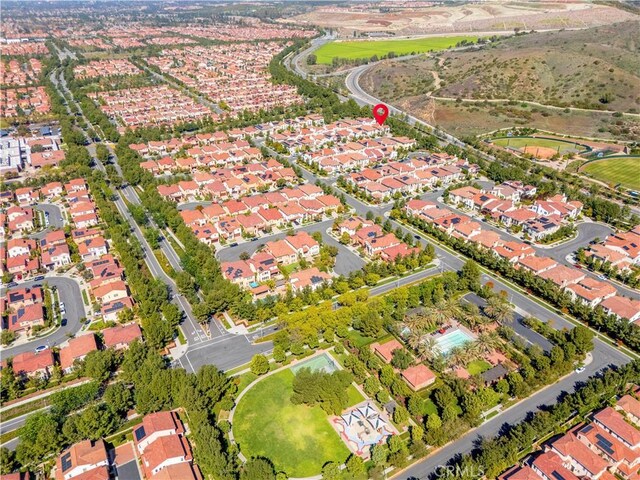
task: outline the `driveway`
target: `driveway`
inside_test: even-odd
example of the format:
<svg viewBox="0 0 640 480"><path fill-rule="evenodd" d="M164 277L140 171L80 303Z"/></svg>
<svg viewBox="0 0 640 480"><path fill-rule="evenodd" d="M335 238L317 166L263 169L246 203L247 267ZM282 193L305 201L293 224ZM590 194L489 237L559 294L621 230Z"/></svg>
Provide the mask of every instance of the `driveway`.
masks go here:
<svg viewBox="0 0 640 480"><path fill-rule="evenodd" d="M67 324L58 328L51 333L43 337L35 338L27 343L7 348L1 350L3 359L21 353L33 350L36 346L45 345L51 347L59 345L64 342L71 336L75 335L81 328L80 319L86 316L85 308L79 285L75 280L67 277L63 277L51 276L39 281L32 280L20 283L15 289L33 286L35 284L43 285L46 283L57 288L59 300L64 302L66 313L63 318L67 318ZM6 293L7 289L2 289L0 293L3 297Z"/></svg>
<svg viewBox="0 0 640 480"><path fill-rule="evenodd" d="M34 209L44 212L46 217L49 223L44 225L56 229L64 227L64 218L61 210L57 205L41 203L34 206Z"/></svg>

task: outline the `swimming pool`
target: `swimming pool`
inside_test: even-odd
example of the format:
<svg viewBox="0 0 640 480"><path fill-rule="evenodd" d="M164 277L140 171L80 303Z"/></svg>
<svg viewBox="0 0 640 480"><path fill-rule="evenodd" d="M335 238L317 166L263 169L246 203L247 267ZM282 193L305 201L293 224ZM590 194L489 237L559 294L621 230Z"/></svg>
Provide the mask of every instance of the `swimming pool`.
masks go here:
<svg viewBox="0 0 640 480"><path fill-rule="evenodd" d="M327 373L331 373L339 369L334 361L328 354L324 353L322 354L291 367L292 372L295 374L299 369L304 368L308 368L314 371L322 370Z"/></svg>
<svg viewBox="0 0 640 480"><path fill-rule="evenodd" d="M436 339L437 344L440 351L443 355L447 355L453 348L462 346L467 343L471 342L475 339L469 335L465 332L459 329L456 329L449 333L443 335Z"/></svg>

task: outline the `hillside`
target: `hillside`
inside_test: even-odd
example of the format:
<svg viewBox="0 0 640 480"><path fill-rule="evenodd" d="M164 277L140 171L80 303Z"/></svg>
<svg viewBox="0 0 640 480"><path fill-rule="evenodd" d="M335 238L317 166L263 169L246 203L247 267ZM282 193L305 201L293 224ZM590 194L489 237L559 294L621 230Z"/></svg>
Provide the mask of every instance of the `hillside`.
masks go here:
<svg viewBox="0 0 640 480"><path fill-rule="evenodd" d="M397 100L415 94L415 81L407 81L406 70L413 71L412 76L420 78L440 78L439 84L432 94L436 96L469 99L504 99L533 101L549 105L633 112L640 110L640 22L626 22L613 25L603 26L577 31L544 32L522 35L501 40L479 50L442 52L437 61L420 58L408 62L402 75L395 79L386 70L395 66L381 66L368 76L366 83L375 90L383 89L388 97Z"/></svg>

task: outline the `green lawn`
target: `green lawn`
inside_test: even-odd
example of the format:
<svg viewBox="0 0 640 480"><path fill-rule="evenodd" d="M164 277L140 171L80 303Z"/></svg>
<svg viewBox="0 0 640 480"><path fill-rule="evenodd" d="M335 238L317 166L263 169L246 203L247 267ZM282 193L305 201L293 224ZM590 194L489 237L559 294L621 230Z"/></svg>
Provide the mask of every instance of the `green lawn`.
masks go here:
<svg viewBox="0 0 640 480"><path fill-rule="evenodd" d="M280 266L281 271L285 274L289 274L293 273L299 269L299 264L300 263L296 262L288 265L284 265Z"/></svg>
<svg viewBox="0 0 640 480"><path fill-rule="evenodd" d="M594 178L614 185L621 184L626 187L635 190L640 190L640 156L632 156L628 157L605 159L586 164L580 171L590 175Z"/></svg>
<svg viewBox="0 0 640 480"><path fill-rule="evenodd" d="M490 369L491 365L487 361L483 360L474 360L467 365L466 369L471 376L475 375L480 374Z"/></svg>
<svg viewBox="0 0 640 480"><path fill-rule="evenodd" d="M491 141L495 144L504 147L508 146L517 149L522 149L528 146L531 147L540 147L551 148L555 150L559 149L559 153L562 154L569 152L576 152L585 150L585 148L578 144L551 139L530 137L519 137L517 138L499 138Z"/></svg>
<svg viewBox="0 0 640 480"><path fill-rule="evenodd" d="M331 64L333 57L351 59L369 58L376 54L379 57L386 55L390 52L394 52L397 55L405 55L413 52L418 53L443 50L453 47L459 42L464 40L476 42L478 37L473 36L451 36L447 37L435 37L415 39L399 40L372 40L360 41L332 42L324 45L314 52L317 58L317 63L322 64Z"/></svg>
<svg viewBox="0 0 640 480"><path fill-rule="evenodd" d="M354 385L350 385L347 390L349 402L349 406L353 406L358 404L359 403L364 401L365 399L359 391L358 391Z"/></svg>
<svg viewBox="0 0 640 480"><path fill-rule="evenodd" d="M240 400L235 413L233 424L233 432L243 454L248 458L262 456L269 458L274 464L277 471L285 471L290 477L305 477L319 474L324 464L329 461L343 463L349 455L349 451L330 424L324 411L318 406L311 408L304 405L294 405L290 403L294 374L287 369L260 381Z"/></svg>

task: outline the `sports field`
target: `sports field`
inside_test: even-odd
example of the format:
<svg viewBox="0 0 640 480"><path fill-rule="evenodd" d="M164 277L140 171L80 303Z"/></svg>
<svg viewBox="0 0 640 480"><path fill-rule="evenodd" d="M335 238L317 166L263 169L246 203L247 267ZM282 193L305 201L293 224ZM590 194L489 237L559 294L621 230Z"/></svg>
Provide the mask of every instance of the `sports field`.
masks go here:
<svg viewBox="0 0 640 480"><path fill-rule="evenodd" d="M459 42L464 40L476 42L479 37L473 36L452 36L448 37L436 37L401 40L379 40L332 42L324 45L314 52L317 57L317 63L322 64L331 64L333 57L351 59L370 58L374 55L380 57L392 52L399 56L409 54L413 52L418 53L422 53L430 51L439 51L453 47Z"/></svg>
<svg viewBox="0 0 640 480"><path fill-rule="evenodd" d="M294 375L290 368L263 379L250 389L240 401L237 407L233 422L234 436L242 452L247 458L263 456L269 458L273 463L277 471L285 471L289 477L304 477L318 475L326 462L343 463L351 453L331 425L325 412L318 406L293 405L289 400L294 390L292 386ZM362 397L356 398L350 392L350 399L355 402L362 401Z"/></svg>
<svg viewBox="0 0 640 480"><path fill-rule="evenodd" d="M536 148L540 148L542 152L552 151L561 155L571 152L577 152L585 150L585 147L579 144L551 139L546 138L528 137L511 137L509 138L499 138L491 141L495 144L504 147L509 147L530 153L536 155Z"/></svg>
<svg viewBox="0 0 640 480"><path fill-rule="evenodd" d="M600 160L588 163L581 168L579 172L588 174L594 178L605 182L612 185L620 184L627 188L635 190L640 190L640 156L628 156L630 157L613 158Z"/></svg>

